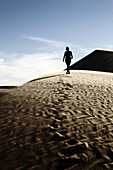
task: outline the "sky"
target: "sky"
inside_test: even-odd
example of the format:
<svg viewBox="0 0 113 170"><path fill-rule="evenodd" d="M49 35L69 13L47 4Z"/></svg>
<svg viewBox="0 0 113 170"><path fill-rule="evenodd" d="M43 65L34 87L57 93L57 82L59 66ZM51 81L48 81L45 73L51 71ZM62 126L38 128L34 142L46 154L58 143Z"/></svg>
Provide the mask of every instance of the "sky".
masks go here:
<svg viewBox="0 0 113 170"><path fill-rule="evenodd" d="M51 73L62 71L66 66L62 61L63 56L66 46L69 46L71 51L73 52L74 58L72 61L72 64L82 58L96 49L108 50L113 51L113 0L50 0L0 0L0 85L21 85L33 79L46 74Z"/></svg>

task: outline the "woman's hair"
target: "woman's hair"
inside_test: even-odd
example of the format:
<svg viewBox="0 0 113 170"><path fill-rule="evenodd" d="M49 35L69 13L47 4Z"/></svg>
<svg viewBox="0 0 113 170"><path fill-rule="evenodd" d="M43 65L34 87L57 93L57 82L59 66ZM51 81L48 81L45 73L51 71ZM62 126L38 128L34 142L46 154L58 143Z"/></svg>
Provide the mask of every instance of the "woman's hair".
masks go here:
<svg viewBox="0 0 113 170"><path fill-rule="evenodd" d="M67 45L66 50L69 50L69 47Z"/></svg>

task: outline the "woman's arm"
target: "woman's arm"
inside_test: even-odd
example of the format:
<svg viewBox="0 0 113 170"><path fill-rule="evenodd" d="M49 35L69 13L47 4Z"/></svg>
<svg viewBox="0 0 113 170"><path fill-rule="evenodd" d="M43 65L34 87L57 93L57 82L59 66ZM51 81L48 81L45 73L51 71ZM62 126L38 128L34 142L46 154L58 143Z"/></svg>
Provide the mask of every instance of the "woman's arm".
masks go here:
<svg viewBox="0 0 113 170"><path fill-rule="evenodd" d="M63 61L64 62L65 57L65 53L64 52Z"/></svg>

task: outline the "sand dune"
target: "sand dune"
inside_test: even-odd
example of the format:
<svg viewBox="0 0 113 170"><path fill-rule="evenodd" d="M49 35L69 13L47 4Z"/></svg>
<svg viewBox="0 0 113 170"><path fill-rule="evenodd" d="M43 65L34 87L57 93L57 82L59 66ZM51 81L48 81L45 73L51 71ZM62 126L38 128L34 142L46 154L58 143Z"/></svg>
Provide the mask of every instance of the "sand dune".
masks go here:
<svg viewBox="0 0 113 170"><path fill-rule="evenodd" d="M69 68L72 70L89 70L100 71L109 72L113 72L113 51L106 51L100 50L96 50L94 51L74 64Z"/></svg>
<svg viewBox="0 0 113 170"><path fill-rule="evenodd" d="M99 73L98 74L87 72L73 72L69 75L65 75L64 71L55 75L45 76L45 78L39 78L27 83L22 86L12 90L5 96L1 97L0 104L0 169L34 169L41 170L52 169L50 170L59 169L66 169L70 170L79 169L87 170L96 169L113 169L113 97L113 74L107 74L106 75Z"/></svg>
<svg viewBox="0 0 113 170"><path fill-rule="evenodd" d="M0 86L0 97L2 97L10 92L12 89L17 88L17 86Z"/></svg>

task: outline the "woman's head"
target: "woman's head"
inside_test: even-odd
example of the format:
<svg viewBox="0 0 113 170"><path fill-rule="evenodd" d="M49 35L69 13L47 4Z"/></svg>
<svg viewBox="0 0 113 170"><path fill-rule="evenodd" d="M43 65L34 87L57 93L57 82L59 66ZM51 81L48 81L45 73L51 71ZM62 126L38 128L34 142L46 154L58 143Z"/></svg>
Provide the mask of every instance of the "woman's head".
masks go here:
<svg viewBox="0 0 113 170"><path fill-rule="evenodd" d="M69 51L69 47L67 45L66 50Z"/></svg>

